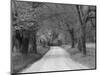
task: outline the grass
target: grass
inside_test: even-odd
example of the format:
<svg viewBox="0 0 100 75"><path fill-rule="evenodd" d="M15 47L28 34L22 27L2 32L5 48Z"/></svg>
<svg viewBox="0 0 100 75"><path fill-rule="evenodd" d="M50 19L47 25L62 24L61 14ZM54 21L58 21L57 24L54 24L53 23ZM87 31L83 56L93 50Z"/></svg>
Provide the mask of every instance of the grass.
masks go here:
<svg viewBox="0 0 100 75"><path fill-rule="evenodd" d="M95 53L96 49L95 51L95 45L94 47L92 43L91 47L88 43L86 50L87 51L87 55L85 56L83 56L81 52L76 48L71 48L67 49L67 52L70 54L70 58L75 61L84 65L90 68L91 69L95 69L96 67L95 63L96 65L95 59L96 61L95 57Z"/></svg>
<svg viewBox="0 0 100 75"><path fill-rule="evenodd" d="M40 60L41 55L35 54L29 54L25 55L19 54L14 55L13 53L11 61L13 63L11 64L12 68L11 66L12 73L16 73L20 71L34 62L36 62L39 58Z"/></svg>
<svg viewBox="0 0 100 75"><path fill-rule="evenodd" d="M33 53L28 53L27 55L15 52L16 53L12 53L11 60L11 71L12 73L16 73L20 71L29 66L38 60L47 52L48 52L49 49L47 48L43 48L42 46L38 46L37 49L38 54L37 52L37 54Z"/></svg>

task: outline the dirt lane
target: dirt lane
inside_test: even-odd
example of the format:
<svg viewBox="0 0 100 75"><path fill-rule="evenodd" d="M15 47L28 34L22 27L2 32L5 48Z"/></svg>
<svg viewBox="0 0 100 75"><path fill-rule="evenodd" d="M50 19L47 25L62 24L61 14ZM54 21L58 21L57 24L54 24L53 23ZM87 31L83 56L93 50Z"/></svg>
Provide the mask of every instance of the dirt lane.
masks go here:
<svg viewBox="0 0 100 75"><path fill-rule="evenodd" d="M50 50L45 54L47 55L44 55L42 59L41 59L35 63L33 64L29 67L23 70L21 73L34 72L38 72L53 71L68 70L83 69L88 69L88 67L84 66L83 65L76 62L71 59L70 59L69 55L63 48L56 46L55 47L51 47Z"/></svg>

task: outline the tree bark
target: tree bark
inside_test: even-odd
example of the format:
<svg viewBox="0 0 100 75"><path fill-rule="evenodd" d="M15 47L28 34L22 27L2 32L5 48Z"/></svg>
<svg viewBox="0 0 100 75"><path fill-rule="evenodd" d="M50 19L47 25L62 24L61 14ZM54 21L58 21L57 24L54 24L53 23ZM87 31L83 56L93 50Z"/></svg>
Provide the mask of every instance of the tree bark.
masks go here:
<svg viewBox="0 0 100 75"><path fill-rule="evenodd" d="M33 35L33 52L36 53L37 53L37 48L36 37L36 32L34 32Z"/></svg>
<svg viewBox="0 0 100 75"><path fill-rule="evenodd" d="M25 54L29 53L28 52L29 39L30 38L23 38L21 49L21 52Z"/></svg>
<svg viewBox="0 0 100 75"><path fill-rule="evenodd" d="M72 48L76 47L75 46L74 42L74 38L72 36Z"/></svg>
<svg viewBox="0 0 100 75"><path fill-rule="evenodd" d="M28 53L29 39L30 37L30 32L26 30L25 31L24 30L22 34L23 34L21 49L21 53L26 54Z"/></svg>
<svg viewBox="0 0 100 75"><path fill-rule="evenodd" d="M74 37L74 30L72 29L69 31L70 33L72 45L71 47L74 48L75 46L74 40L75 42Z"/></svg>
<svg viewBox="0 0 100 75"><path fill-rule="evenodd" d="M80 35L79 39L80 41L78 43L78 47L80 51L82 51L83 54L86 55L86 47L85 34L85 23L83 22L86 22L82 20L84 20L82 16L82 12L79 7L79 5L76 6L77 10L80 23L80 28L81 26L80 31L81 32Z"/></svg>
<svg viewBox="0 0 100 75"><path fill-rule="evenodd" d="M83 33L81 37L81 39L82 43L81 41L82 48L81 48L84 55L86 55L86 45L85 34L85 30L83 29L82 33Z"/></svg>

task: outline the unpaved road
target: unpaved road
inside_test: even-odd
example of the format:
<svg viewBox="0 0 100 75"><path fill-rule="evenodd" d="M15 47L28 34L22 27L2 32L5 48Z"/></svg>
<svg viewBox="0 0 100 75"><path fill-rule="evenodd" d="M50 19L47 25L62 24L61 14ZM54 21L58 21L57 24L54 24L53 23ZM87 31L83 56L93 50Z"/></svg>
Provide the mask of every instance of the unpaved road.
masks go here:
<svg viewBox="0 0 100 75"><path fill-rule="evenodd" d="M54 71L67 70L85 69L88 69L88 67L84 66L83 65L78 63L74 61L70 58L68 53L62 48L57 46L53 46L55 47L51 47L51 49L44 55L42 59L41 59L35 63L33 64L29 67L23 70L21 73L37 72Z"/></svg>

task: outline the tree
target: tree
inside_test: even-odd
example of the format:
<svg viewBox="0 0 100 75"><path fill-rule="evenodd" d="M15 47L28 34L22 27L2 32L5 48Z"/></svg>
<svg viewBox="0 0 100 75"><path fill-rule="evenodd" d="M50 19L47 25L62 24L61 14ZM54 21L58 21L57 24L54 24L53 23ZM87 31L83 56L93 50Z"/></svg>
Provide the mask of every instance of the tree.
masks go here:
<svg viewBox="0 0 100 75"><path fill-rule="evenodd" d="M16 24L15 20L16 22L18 15L17 10L16 1L14 0L12 0L11 4L12 6L11 5L12 13L11 11L12 23L14 23L15 22Z"/></svg>
<svg viewBox="0 0 100 75"><path fill-rule="evenodd" d="M20 28L20 30L24 31L22 33L23 37L22 41L23 39L22 43L21 48L22 53L28 53L29 38L30 40L31 38L33 43L32 46L33 44L33 49L35 53L37 53L36 48L37 48L36 43L36 34L38 30L39 24L38 25L38 20L36 16L37 16L36 12L38 11L36 10L39 6L40 8L42 4L37 2L22 2L14 0L12 0L12 9L13 7L12 14L12 27L14 30L15 26L15 25ZM16 29L15 30L16 32Z"/></svg>
<svg viewBox="0 0 100 75"><path fill-rule="evenodd" d="M85 56L86 54L86 28L87 22L93 18L97 17L95 15L96 10L94 6L93 5L93 9L92 6L88 6L84 5L85 6L76 5L76 7L77 11L80 24L80 35L78 43L78 47L80 51L82 51Z"/></svg>
<svg viewBox="0 0 100 75"><path fill-rule="evenodd" d="M80 24L81 29L80 27L80 35L78 43L78 47L80 51L81 50L85 56L86 54L86 46L85 33L86 22L88 15L88 6L82 6L76 5L77 10Z"/></svg>
<svg viewBox="0 0 100 75"><path fill-rule="evenodd" d="M67 24L68 30L68 31L70 34L72 44L72 48L76 47L75 46L75 41L74 32L74 28L70 28L69 24Z"/></svg>
<svg viewBox="0 0 100 75"><path fill-rule="evenodd" d="M89 6L89 15L87 19L87 25L86 29L88 29L85 31L88 31L87 36L90 36L86 38L89 40L87 41L91 42L95 42L95 40L96 36L95 38L96 30L96 7L94 6Z"/></svg>

